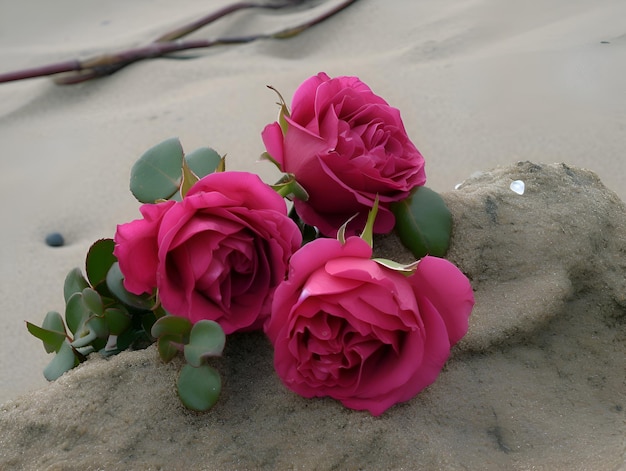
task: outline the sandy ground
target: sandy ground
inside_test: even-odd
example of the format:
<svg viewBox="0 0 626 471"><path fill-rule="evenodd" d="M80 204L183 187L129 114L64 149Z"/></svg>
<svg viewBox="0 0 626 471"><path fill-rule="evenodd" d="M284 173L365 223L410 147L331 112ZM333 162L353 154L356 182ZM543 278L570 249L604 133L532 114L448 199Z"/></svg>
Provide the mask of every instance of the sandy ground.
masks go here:
<svg viewBox="0 0 626 471"><path fill-rule="evenodd" d="M626 100L622 79L626 74L626 3L620 0L502 2L495 0L400 2L360 1L331 20L295 38L181 54L178 59L157 59L133 65L108 78L70 87L58 87L45 78L0 85L0 217L3 222L0 243L0 296L5 327L0 333L0 403L46 385L40 372L50 359L26 330L23 320L40 321L47 310L63 308L62 281L68 270L83 263L85 251L94 240L114 234L115 224L137 217L137 205L127 189L130 166L144 150L169 137L178 135L187 151L206 144L229 156L228 168L255 171L270 183L277 175L268 164L255 163L263 148L259 131L276 116L275 95L264 87L271 83L288 97L303 79L322 70L332 75L357 75L402 112L406 128L427 161L428 186L445 192L477 171L524 160L565 163L591 169L624 200L626 196L623 152L626 146ZM0 72L29 67L142 44L167 30L205 14L229 2L185 0L174 3L156 0L98 2L94 0L22 1L0 0ZM309 10L288 13L244 12L199 32L196 37L211 37L281 29L311 15ZM63 248L48 248L42 241L50 231L60 231L67 240Z"/></svg>
<svg viewBox="0 0 626 471"><path fill-rule="evenodd" d="M0 409L0 469L107 470L353 469L460 470L618 470L626 464L625 384L626 378L626 206L592 174L563 164L548 165L525 162L469 179L460 189L444 193L457 230L448 256L470 277L477 301L468 333L457 346L437 381L409 402L391 408L380 417L348 410L331 399L306 400L287 390L272 370L272 349L262 333L241 334L230 337L223 357L213 362L224 378L223 392L216 406L206 414L196 414L183 409L173 389L180 360L164 365L153 348L120 354L105 361L97 355L47 387L5 403ZM379 255L401 257L405 252L393 236L375 241ZM508 189L512 180L524 180L528 190L521 196Z"/></svg>

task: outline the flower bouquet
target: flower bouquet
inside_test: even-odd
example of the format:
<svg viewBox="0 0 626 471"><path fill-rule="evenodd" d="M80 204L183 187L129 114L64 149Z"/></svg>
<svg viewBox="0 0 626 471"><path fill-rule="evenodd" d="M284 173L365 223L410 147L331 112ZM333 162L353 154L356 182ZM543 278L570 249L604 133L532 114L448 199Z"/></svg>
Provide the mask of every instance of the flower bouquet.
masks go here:
<svg viewBox="0 0 626 471"><path fill-rule="evenodd" d="M285 174L274 186L264 183L255 173L227 171L224 157L206 147L185 154L178 139L169 139L148 150L131 169L130 189L141 204L141 218L118 226L114 238L98 240L88 251L84 273L76 267L64 281L65 313L48 312L41 327L27 322L27 329L43 342L47 352L56 354L43 373L51 381L97 352L106 356L131 348L141 348L156 342L160 357L167 362L181 352L186 360L176 386L183 405L199 412L214 406L222 389L219 372L211 365L213 357L221 355L228 334L263 329L274 348L274 367L284 386L307 398L329 396L349 407L379 415L394 404L409 400L436 379L449 355L451 347L465 335L474 301L471 285L458 268L444 258L452 228L451 216L439 194L427 188L423 157L408 137L399 112L356 77L331 78L322 72L299 85L289 106L279 93L279 119L261 131L267 152L262 155ZM415 263L404 264L375 257L374 235L393 231L415 256Z"/></svg>

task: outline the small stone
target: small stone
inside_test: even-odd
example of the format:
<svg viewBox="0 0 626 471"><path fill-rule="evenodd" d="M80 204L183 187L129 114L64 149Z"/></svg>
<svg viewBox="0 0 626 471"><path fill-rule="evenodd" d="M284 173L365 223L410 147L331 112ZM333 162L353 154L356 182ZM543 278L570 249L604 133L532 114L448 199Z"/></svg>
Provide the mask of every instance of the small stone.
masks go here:
<svg viewBox="0 0 626 471"><path fill-rule="evenodd" d="M515 180L510 184L510 188L511 190L519 195L523 195L525 190L525 183L521 180Z"/></svg>
<svg viewBox="0 0 626 471"><path fill-rule="evenodd" d="M64 240L63 236L59 233L58 232L54 232L49 234L48 234L45 239L46 244L51 247L59 247L64 245Z"/></svg>

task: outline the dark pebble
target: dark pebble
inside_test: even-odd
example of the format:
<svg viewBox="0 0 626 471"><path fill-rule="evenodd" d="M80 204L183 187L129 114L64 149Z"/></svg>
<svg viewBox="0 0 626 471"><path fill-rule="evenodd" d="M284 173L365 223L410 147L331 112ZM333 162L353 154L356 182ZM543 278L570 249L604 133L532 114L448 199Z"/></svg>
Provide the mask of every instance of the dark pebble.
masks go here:
<svg viewBox="0 0 626 471"><path fill-rule="evenodd" d="M46 236L45 241L48 246L55 247L59 247L64 245L64 240L63 236L59 233L57 232L53 232L55 233L51 233Z"/></svg>

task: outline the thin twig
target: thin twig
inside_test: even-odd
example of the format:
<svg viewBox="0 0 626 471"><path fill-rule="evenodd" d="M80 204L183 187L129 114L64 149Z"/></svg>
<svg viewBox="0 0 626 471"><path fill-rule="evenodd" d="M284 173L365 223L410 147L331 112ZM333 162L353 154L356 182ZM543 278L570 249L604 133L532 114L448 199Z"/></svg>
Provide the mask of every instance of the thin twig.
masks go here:
<svg viewBox="0 0 626 471"><path fill-rule="evenodd" d="M193 32L223 17L240 10L256 8L279 9L293 4L295 2L287 0L286 2L271 4L273 3L243 2L239 2L225 7L204 17L182 26L164 34L158 38L153 42L168 42L176 40Z"/></svg>
<svg viewBox="0 0 626 471"><path fill-rule="evenodd" d="M75 74L55 79L57 84L70 84L82 82L90 79L106 75L110 75L138 59L128 62L114 60L117 55L103 54L93 58L82 60L74 60L51 64L34 68L0 74L0 83L70 72L76 72ZM170 31L155 39L152 43L157 43L173 41L193 32L223 17L244 9L259 8L279 9L288 6L300 0L287 0L281 3L270 4L255 2L240 2L229 5L204 17ZM151 45L145 48L147 58L159 56L150 55Z"/></svg>
<svg viewBox="0 0 626 471"><path fill-rule="evenodd" d="M224 38L220 38L212 40L195 40L181 41L180 38L224 16L243 9L252 8L263 8L278 9L301 2L298 0L288 0L284 3L274 3L266 4L251 2L238 2L186 25L164 34L151 43L143 47L133 48L110 54L103 54L84 60L74 60L56 63L34 68L0 74L0 83L71 72L54 80L59 84L72 84L112 74L128 65L141 60L159 57L175 52L192 49L205 48L223 45L243 44L263 39L285 39L293 37L331 17L357 1L358 0L346 0L330 10L313 19L275 33L262 33L248 36Z"/></svg>
<svg viewBox="0 0 626 471"><path fill-rule="evenodd" d="M110 55L104 54L91 59L79 62L79 68L72 70L78 73L62 76L54 79L55 83L64 85L80 83L95 78L111 75L126 66L141 60L160 57L177 51L205 48L221 45L241 44L254 41L267 35L257 35L244 37L226 38L214 40L193 40L152 43L146 46L129 49ZM0 75L0 83L2 78Z"/></svg>
<svg viewBox="0 0 626 471"><path fill-rule="evenodd" d="M0 74L0 83L14 81L51 75L67 72L78 71L83 69L82 62L79 60L71 60L28 69L24 69L16 71Z"/></svg>

